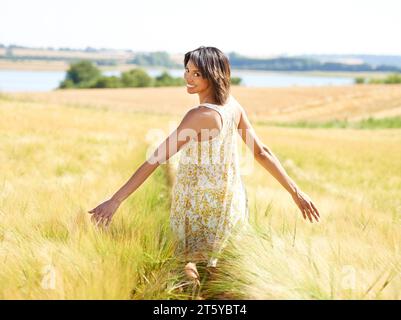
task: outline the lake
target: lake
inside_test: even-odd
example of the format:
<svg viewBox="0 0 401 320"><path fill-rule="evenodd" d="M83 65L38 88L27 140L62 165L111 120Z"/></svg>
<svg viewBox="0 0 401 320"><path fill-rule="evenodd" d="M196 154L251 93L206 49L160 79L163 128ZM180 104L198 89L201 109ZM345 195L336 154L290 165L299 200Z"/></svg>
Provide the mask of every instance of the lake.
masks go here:
<svg viewBox="0 0 401 320"><path fill-rule="evenodd" d="M355 82L353 78L339 77L310 76L303 74L294 74L278 72L239 70L232 70L232 76L242 78L242 85L249 87L281 87L302 86L351 85ZM9 70L0 70L0 91L49 91L57 88L59 84L65 77L65 71L31 71ZM160 75L163 70L156 68L145 68L149 75L153 77ZM184 69L169 69L168 72L175 77L183 77ZM119 75L120 71L105 71L103 75Z"/></svg>

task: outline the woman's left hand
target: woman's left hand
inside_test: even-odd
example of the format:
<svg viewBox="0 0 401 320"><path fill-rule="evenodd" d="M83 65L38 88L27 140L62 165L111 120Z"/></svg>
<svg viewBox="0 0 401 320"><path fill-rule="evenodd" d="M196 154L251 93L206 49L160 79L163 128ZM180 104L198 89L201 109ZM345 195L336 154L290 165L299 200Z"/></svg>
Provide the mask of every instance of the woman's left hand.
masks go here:
<svg viewBox="0 0 401 320"><path fill-rule="evenodd" d="M88 213L93 214L91 218L92 222L93 222L98 226L103 226L107 227L110 223L114 214L118 208L121 203L118 201L113 199L109 199L88 212Z"/></svg>
<svg viewBox="0 0 401 320"><path fill-rule="evenodd" d="M320 217L320 214L318 210L315 206L314 204L307 194L306 194L300 190L297 189L295 193L291 195L294 201L301 211L305 221L307 216L312 223L313 221L312 217L313 218L318 222Z"/></svg>

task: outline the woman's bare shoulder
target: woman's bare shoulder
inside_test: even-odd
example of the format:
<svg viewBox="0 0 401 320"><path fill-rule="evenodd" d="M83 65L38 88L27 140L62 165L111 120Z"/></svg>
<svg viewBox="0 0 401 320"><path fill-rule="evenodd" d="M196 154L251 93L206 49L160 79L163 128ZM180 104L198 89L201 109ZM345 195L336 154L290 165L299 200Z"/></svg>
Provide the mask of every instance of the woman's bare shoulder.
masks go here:
<svg viewBox="0 0 401 320"><path fill-rule="evenodd" d="M189 109L184 117L184 121L192 127L203 128L214 128L219 127L219 123L221 123L220 115L217 111L210 108L200 106L196 106Z"/></svg>

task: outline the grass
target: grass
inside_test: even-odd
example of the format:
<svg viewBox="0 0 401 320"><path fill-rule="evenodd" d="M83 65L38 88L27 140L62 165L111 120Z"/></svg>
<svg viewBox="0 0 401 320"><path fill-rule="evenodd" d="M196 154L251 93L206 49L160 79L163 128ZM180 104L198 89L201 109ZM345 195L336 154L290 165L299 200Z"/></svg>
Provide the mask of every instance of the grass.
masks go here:
<svg viewBox="0 0 401 320"><path fill-rule="evenodd" d="M288 173L311 198L320 211L322 218L318 224L305 222L291 198L272 177L267 174L261 166L255 164L252 173L244 176L249 196L252 215L252 229L232 245L231 253L238 257L225 266L225 280L240 284L239 291L249 298L258 299L400 299L399 289L401 285L400 273L401 269L399 252L401 216L400 192L401 188L401 155L391 152L401 141L399 130L377 130L374 134L358 130L292 129L273 127L256 127L257 132L279 158Z"/></svg>
<svg viewBox="0 0 401 320"><path fill-rule="evenodd" d="M340 120L336 119L330 121L324 122L311 122L303 120L301 121L288 123L272 122L257 122L258 125L265 125L285 127L302 128L340 128L344 129L348 128L357 129L376 129L397 128L401 128L401 119L400 115L395 117L390 117L375 119L377 118L370 117L357 121Z"/></svg>
<svg viewBox="0 0 401 320"><path fill-rule="evenodd" d="M0 275L0 299L137 299L156 298L167 299L179 297L180 293L172 289L182 281L175 257L173 236L169 231L168 219L169 209L167 177L165 168L160 167L135 195L127 200L117 212L110 231L98 230L90 223L87 211L112 194L132 173L145 157L146 141L142 134L143 126L150 127L155 120L128 115L83 109L71 109L66 107L0 100L1 128L0 136L2 148L0 155L4 166L0 177L1 185L0 256L3 265Z"/></svg>
<svg viewBox="0 0 401 320"><path fill-rule="evenodd" d="M134 90L81 91L72 93L6 94L0 95L0 159L2 166L0 173L0 299L188 299L191 292L179 290L185 282L182 271L183 262L176 250L175 237L169 230L169 213L172 176L171 166L162 166L132 195L119 208L109 230L100 230L91 225L87 211L108 197L127 180L144 159L150 143L148 134L150 129L162 129L166 135L171 130L170 123L177 123L181 110L172 101L189 106L193 101L177 89ZM401 175L401 155L395 151L401 143L399 127L389 129L389 120L384 120L386 129L380 129L379 118L371 120L376 130L360 130L356 127L338 128L281 127L255 123L255 129L263 142L273 150L289 175L312 199L323 217L320 224L305 222L288 193L255 161L242 161L243 177L247 190L251 214L250 226L234 241L230 242L220 261L220 268L216 278L203 284L202 292L207 298L265 299L400 299L401 285L400 273ZM269 93L290 108L289 94L302 95L302 91L237 90L248 104L250 114L258 114L262 99ZM350 97L346 99L338 95L336 104L328 100L326 107L333 107L333 118L344 112L338 104L358 103L359 95L344 91ZM381 113L393 110L398 98L397 93L391 89L382 89L393 99L381 100L387 109L376 109ZM305 101L311 101L314 92L304 89ZM304 103L305 114L313 115L314 110ZM314 99L325 102L322 89ZM295 114L300 114L299 105L293 103ZM297 118L289 113L288 123ZM241 156L248 156L243 146ZM325 94L338 94L329 90Z"/></svg>
<svg viewBox="0 0 401 320"><path fill-rule="evenodd" d="M358 121L369 116L376 118L380 118L401 116L401 85L374 85L376 86L314 87L272 88L248 88L237 86L232 87L233 94L246 110L252 121L289 123L301 121L316 122L327 122L337 119L346 119L350 121ZM98 89L64 90L55 90L51 92L41 92L13 93L12 97L20 101L60 104L67 105L76 108L85 107L95 109L102 108L122 112L141 112L151 115L159 115L165 118L169 116L177 121L181 119L184 112L197 104L197 96L186 94L186 88L176 88Z"/></svg>

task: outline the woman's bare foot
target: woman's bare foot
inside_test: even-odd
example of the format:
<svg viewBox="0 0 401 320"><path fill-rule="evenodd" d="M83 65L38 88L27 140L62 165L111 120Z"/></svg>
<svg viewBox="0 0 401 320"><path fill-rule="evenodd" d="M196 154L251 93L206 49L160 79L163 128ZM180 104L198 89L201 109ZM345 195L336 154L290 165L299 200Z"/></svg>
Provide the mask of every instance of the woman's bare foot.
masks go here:
<svg viewBox="0 0 401 320"><path fill-rule="evenodd" d="M200 280L200 276L197 269L196 265L197 264L192 262L188 262L184 268L186 276L192 281L193 281L192 296L192 300L203 300L203 299L200 295L200 289L201 285Z"/></svg>
<svg viewBox="0 0 401 320"><path fill-rule="evenodd" d="M189 279L194 280L199 282L200 278L199 274L197 270L196 264L192 262L188 262L185 267L185 269L184 267L185 273Z"/></svg>

